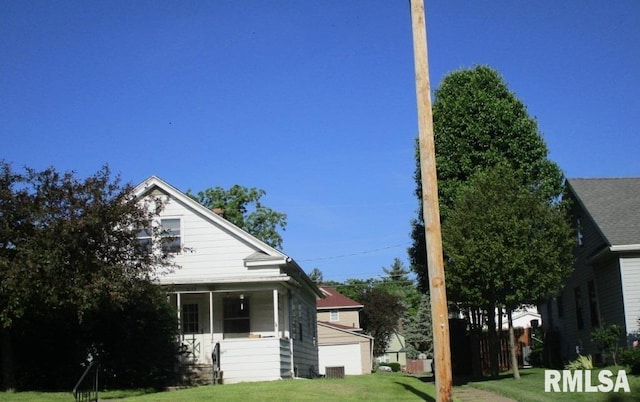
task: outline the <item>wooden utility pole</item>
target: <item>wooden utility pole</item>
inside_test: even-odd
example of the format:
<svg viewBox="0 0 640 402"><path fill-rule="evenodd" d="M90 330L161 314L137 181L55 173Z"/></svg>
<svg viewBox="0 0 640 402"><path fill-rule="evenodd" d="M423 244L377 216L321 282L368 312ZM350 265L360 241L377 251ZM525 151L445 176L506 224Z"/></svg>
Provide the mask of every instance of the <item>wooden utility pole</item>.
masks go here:
<svg viewBox="0 0 640 402"><path fill-rule="evenodd" d="M438 402L452 402L452 376L449 331L448 314L439 211L434 139L427 50L427 42L424 4L423 0L410 0L412 21L419 132L419 145L422 191L423 212L425 228L428 273L432 315L435 371L436 398Z"/></svg>

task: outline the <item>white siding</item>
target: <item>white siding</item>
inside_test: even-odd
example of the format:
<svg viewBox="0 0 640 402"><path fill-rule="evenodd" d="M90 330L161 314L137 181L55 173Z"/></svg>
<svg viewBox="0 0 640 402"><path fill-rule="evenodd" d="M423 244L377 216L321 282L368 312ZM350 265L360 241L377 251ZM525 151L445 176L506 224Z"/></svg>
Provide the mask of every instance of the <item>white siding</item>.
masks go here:
<svg viewBox="0 0 640 402"><path fill-rule="evenodd" d="M224 383L228 384L241 382L262 381L270 381L291 377L289 358L287 354L287 341L275 338L261 339L236 339L220 341L221 351L220 363L223 374Z"/></svg>
<svg viewBox="0 0 640 402"><path fill-rule="evenodd" d="M620 258L620 269L622 281L622 286L626 327L628 333L640 331L638 321L640 318L640 258Z"/></svg>
<svg viewBox="0 0 640 402"><path fill-rule="evenodd" d="M232 279L246 281L263 278L267 276L277 276L281 274L278 266L248 269L244 265L244 259L257 250L250 245L233 235L223 228L186 205L175 199L170 199L159 216L164 217L179 218L181 222L181 241L185 250L174 257L174 261L180 268L159 278L161 284L201 282L213 282Z"/></svg>
<svg viewBox="0 0 640 402"><path fill-rule="evenodd" d="M354 344L336 345L330 345L320 346L319 351L319 374L326 374L326 367L343 366L347 375L361 375L363 371L361 355L361 347L360 343L352 343Z"/></svg>

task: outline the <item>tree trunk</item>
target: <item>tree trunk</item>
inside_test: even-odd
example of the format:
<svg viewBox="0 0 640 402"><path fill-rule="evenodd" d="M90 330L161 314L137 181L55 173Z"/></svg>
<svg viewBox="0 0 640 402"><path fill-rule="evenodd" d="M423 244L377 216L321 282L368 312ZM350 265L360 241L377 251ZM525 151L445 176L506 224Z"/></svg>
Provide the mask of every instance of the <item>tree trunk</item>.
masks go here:
<svg viewBox="0 0 640 402"><path fill-rule="evenodd" d="M14 368L12 336L10 329L4 328L0 328L0 347L2 374L2 386L0 388L7 391L14 390L16 385Z"/></svg>
<svg viewBox="0 0 640 402"><path fill-rule="evenodd" d="M508 320L509 341L511 360L511 366L513 373L514 379L520 379L517 354L513 324L512 317L512 310L507 308Z"/></svg>
<svg viewBox="0 0 640 402"><path fill-rule="evenodd" d="M490 372L491 377L497 379L499 376L498 347L497 341L496 326L496 318L495 305L492 305L487 308L487 317L489 350Z"/></svg>
<svg viewBox="0 0 640 402"><path fill-rule="evenodd" d="M470 309L470 315L472 319L471 331L470 332L471 338L472 364L472 373L473 377L478 379L482 377L482 368L481 355L480 348L481 350L480 341L482 333L482 326L480 310L478 309Z"/></svg>

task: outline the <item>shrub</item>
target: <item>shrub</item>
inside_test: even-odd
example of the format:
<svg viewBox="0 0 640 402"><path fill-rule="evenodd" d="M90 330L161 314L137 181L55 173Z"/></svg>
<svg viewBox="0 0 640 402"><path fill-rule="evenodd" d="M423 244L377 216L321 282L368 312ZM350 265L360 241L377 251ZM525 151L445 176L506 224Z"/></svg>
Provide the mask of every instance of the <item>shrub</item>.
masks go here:
<svg viewBox="0 0 640 402"><path fill-rule="evenodd" d="M388 366L391 367L392 371L395 372L399 372L401 368L401 367L400 363L394 362L392 363L387 363Z"/></svg>
<svg viewBox="0 0 640 402"><path fill-rule="evenodd" d="M620 354L621 362L624 365L629 366L631 370L631 374L640 375L640 347L635 347L635 348L623 350Z"/></svg>
<svg viewBox="0 0 640 402"><path fill-rule="evenodd" d="M593 364L591 355L585 356L579 354L578 358L572 361L565 365L565 369L570 370L589 370L593 369Z"/></svg>
<svg viewBox="0 0 640 402"><path fill-rule="evenodd" d="M617 365L617 354L620 348L619 346L623 333L623 328L615 324L609 325L594 329L591 333L592 340L597 344L599 349L604 352L610 354L614 365Z"/></svg>

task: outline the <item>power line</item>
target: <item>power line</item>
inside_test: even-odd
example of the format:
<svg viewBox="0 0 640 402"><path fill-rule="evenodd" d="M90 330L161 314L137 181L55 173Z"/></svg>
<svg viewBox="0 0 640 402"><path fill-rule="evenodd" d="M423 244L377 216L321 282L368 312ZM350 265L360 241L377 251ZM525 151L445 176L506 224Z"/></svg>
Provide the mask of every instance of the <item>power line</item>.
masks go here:
<svg viewBox="0 0 640 402"><path fill-rule="evenodd" d="M343 258L348 257L373 253L389 249L406 246L410 245L410 243L401 243L403 244L398 244L369 250L358 252L347 254L337 255L333 256L321 257L300 260L300 262L304 262L324 260Z"/></svg>

